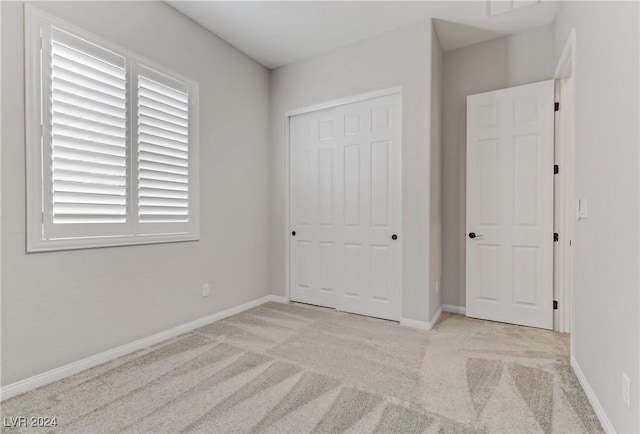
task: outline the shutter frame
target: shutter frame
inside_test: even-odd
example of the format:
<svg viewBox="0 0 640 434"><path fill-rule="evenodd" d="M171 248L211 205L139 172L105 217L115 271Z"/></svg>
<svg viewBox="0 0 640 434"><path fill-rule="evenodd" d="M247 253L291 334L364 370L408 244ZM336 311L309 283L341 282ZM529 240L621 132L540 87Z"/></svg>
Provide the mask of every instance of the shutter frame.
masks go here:
<svg viewBox="0 0 640 434"><path fill-rule="evenodd" d="M198 84L184 77L49 14L30 4L25 4L25 62L27 190L27 252L186 241L199 240L198 135ZM185 85L190 96L188 107L190 120L188 129L189 145L189 206L190 222L178 226L164 227L154 223L155 230L142 230L137 221L137 168L133 164L137 161L138 147L133 125L138 113L132 114L137 101L133 94L134 79L133 72L138 64L142 64ZM111 146L81 142L87 149L78 150L75 143L70 146L59 146L54 153L45 143L51 143L51 129L44 126L51 120L50 113L43 116L51 107L50 100L41 99L41 95L47 95L52 87L41 79L41 74L51 70L52 51L50 47L52 32L61 32L66 41L67 36L85 41L90 51L96 47L110 53L108 60L124 58L126 79L126 103L123 109L103 104L92 112L93 120L114 126L122 126L118 119L124 111L126 115L126 144L124 154ZM43 173L53 157L70 157L91 156L93 152L105 152L100 158L89 158L91 162L100 164L103 157L106 166L95 166L102 169L119 164L123 158L127 160L125 196L117 186L114 196L118 197L117 204L122 205L122 197L126 197L128 222L124 223L95 223L54 225L52 219L53 205L52 177ZM58 107L68 120L75 122L90 101L77 95L57 92ZM58 195L67 200L78 196L88 201L101 201L108 202L112 199L110 187L102 188L97 196L92 196L83 188L74 192L72 183L60 181ZM109 75L79 67L100 82L105 81L104 89L112 91L112 85L118 83ZM157 163L175 163L184 155L175 149L176 157L161 158ZM64 62L64 68L77 66L70 60ZM92 211L110 203L96 203ZM73 104L85 107L78 111Z"/></svg>
<svg viewBox="0 0 640 434"><path fill-rule="evenodd" d="M129 233L130 213L129 198L130 194L129 157L128 102L130 98L128 87L129 77L126 58L106 48L63 30L52 24L43 34L42 53L42 99L45 103L42 122L43 138L42 144L43 162L43 235L45 239L58 239L109 236L116 236ZM71 95L84 95L83 100L87 105L93 105L93 101L108 101L108 105L122 110L119 117L112 115L101 117L100 103L95 103L95 111L60 101L55 93L60 81L69 90L64 93ZM91 79L91 71L108 70L118 87L105 86L98 80ZM122 187L115 196L103 192L112 187ZM65 68L73 63L81 66L68 73ZM125 158L112 159L116 153L123 154ZM68 114L70 106L76 110L75 114ZM63 185L64 194L58 194ZM103 152L109 155L103 158Z"/></svg>
<svg viewBox="0 0 640 434"><path fill-rule="evenodd" d="M168 233L189 233L195 230L197 223L197 196L194 179L197 174L196 164L197 158L197 142L194 143L195 130L193 97L198 91L188 82L145 64L138 63L135 68L135 92L136 148L134 181L137 182L136 215L139 233L152 233L160 231ZM150 99L157 103L152 107L148 104Z"/></svg>

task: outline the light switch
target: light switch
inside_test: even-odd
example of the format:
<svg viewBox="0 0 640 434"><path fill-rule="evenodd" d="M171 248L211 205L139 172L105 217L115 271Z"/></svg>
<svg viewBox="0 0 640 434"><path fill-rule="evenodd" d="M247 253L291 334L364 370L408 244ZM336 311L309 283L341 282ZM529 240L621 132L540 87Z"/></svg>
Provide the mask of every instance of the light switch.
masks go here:
<svg viewBox="0 0 640 434"><path fill-rule="evenodd" d="M577 199L576 201L577 215L577 219L579 220L583 220L588 218L588 201L585 199Z"/></svg>

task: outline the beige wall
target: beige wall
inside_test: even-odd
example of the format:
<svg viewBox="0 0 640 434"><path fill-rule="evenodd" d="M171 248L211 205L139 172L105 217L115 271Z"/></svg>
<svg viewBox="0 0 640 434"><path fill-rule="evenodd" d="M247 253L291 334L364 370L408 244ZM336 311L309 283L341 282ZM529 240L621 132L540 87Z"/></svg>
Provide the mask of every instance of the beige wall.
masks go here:
<svg viewBox="0 0 640 434"><path fill-rule="evenodd" d="M635 2L569 2L562 5L555 24L555 52L558 59L572 28L576 29L575 99L575 196L589 201L589 219L576 221L573 243L574 255L574 283L572 311L572 354L616 432L623 433L640 432L640 228L640 174L639 93L640 63L639 4ZM622 372L627 374L631 381L631 407L627 407L622 398Z"/></svg>
<svg viewBox="0 0 640 434"><path fill-rule="evenodd" d="M442 303L448 305L465 306L466 166L466 96L474 94L553 78L555 66L553 55L554 31L552 25L454 50L444 53L443 66L443 85L442 108L443 112L442 219Z"/></svg>
<svg viewBox="0 0 640 434"><path fill-rule="evenodd" d="M407 318L425 321L430 319L429 297L430 201L430 81L431 21L415 24L302 61L276 69L271 74L271 134L270 139L271 163L270 196L271 207L270 230L270 290L272 294L286 295L286 266L285 249L288 242L286 222L285 147L285 111L395 86L403 86L403 109L402 186L403 204L402 213L403 271L402 315Z"/></svg>
<svg viewBox="0 0 640 434"><path fill-rule="evenodd" d="M443 54L435 28L432 28L431 55L431 120L430 124L431 148L430 175L431 179L430 196L430 268L430 316L432 319L441 305L441 288L442 268L442 152L443 145L442 136L442 90Z"/></svg>
<svg viewBox="0 0 640 434"><path fill-rule="evenodd" d="M25 173L23 7L22 2L2 2L2 73L2 172L2 301L1 306L2 386L254 299L267 294L268 174L268 101L269 71L162 2L48 2L37 5L42 9L195 80L200 83L200 126L201 240L194 242L25 254ZM212 284L211 297L201 298L201 285L207 282Z"/></svg>

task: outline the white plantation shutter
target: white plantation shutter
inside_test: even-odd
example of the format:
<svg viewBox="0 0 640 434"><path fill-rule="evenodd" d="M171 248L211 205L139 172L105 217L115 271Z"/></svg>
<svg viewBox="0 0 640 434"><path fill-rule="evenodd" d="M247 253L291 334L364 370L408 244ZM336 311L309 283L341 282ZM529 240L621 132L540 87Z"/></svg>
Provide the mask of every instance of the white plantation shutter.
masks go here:
<svg viewBox="0 0 640 434"><path fill-rule="evenodd" d="M50 63L48 78L50 104L50 132L44 146L50 145L44 152L50 154L45 174L50 176L50 189L44 197L50 201L49 214L45 220L45 233L50 238L79 235L91 236L118 233L127 221L127 145L127 80L126 61L124 57L54 27L52 29L48 55Z"/></svg>
<svg viewBox="0 0 640 434"><path fill-rule="evenodd" d="M138 215L140 223L189 223L189 97L187 85L144 66L139 65L137 77L138 145Z"/></svg>
<svg viewBox="0 0 640 434"><path fill-rule="evenodd" d="M191 240L199 239L198 178L198 84L165 69L70 25L27 4L25 8L27 140L27 251L35 251Z"/></svg>

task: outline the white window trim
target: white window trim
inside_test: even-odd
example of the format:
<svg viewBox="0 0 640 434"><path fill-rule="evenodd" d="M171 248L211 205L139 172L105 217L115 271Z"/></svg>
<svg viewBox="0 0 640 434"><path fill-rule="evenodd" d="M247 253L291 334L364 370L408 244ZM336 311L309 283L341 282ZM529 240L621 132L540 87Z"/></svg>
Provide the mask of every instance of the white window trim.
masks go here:
<svg viewBox="0 0 640 434"><path fill-rule="evenodd" d="M26 162L27 252L33 252L132 245L189 241L199 241L199 88L198 83L169 69L66 22L31 5L25 3L25 113L26 135ZM186 83L189 88L189 227L189 232L172 233L128 234L109 236L45 239L43 225L45 208L43 200L43 153L41 113L43 109L41 98L41 61L40 57L41 29L52 25L122 55L127 58L129 64L132 58L138 63ZM136 193L134 189L134 165L135 137L129 127L129 167L128 198L129 204ZM137 210L129 205L128 222L137 217ZM134 103L129 96L130 108ZM129 73L136 68L129 68Z"/></svg>

